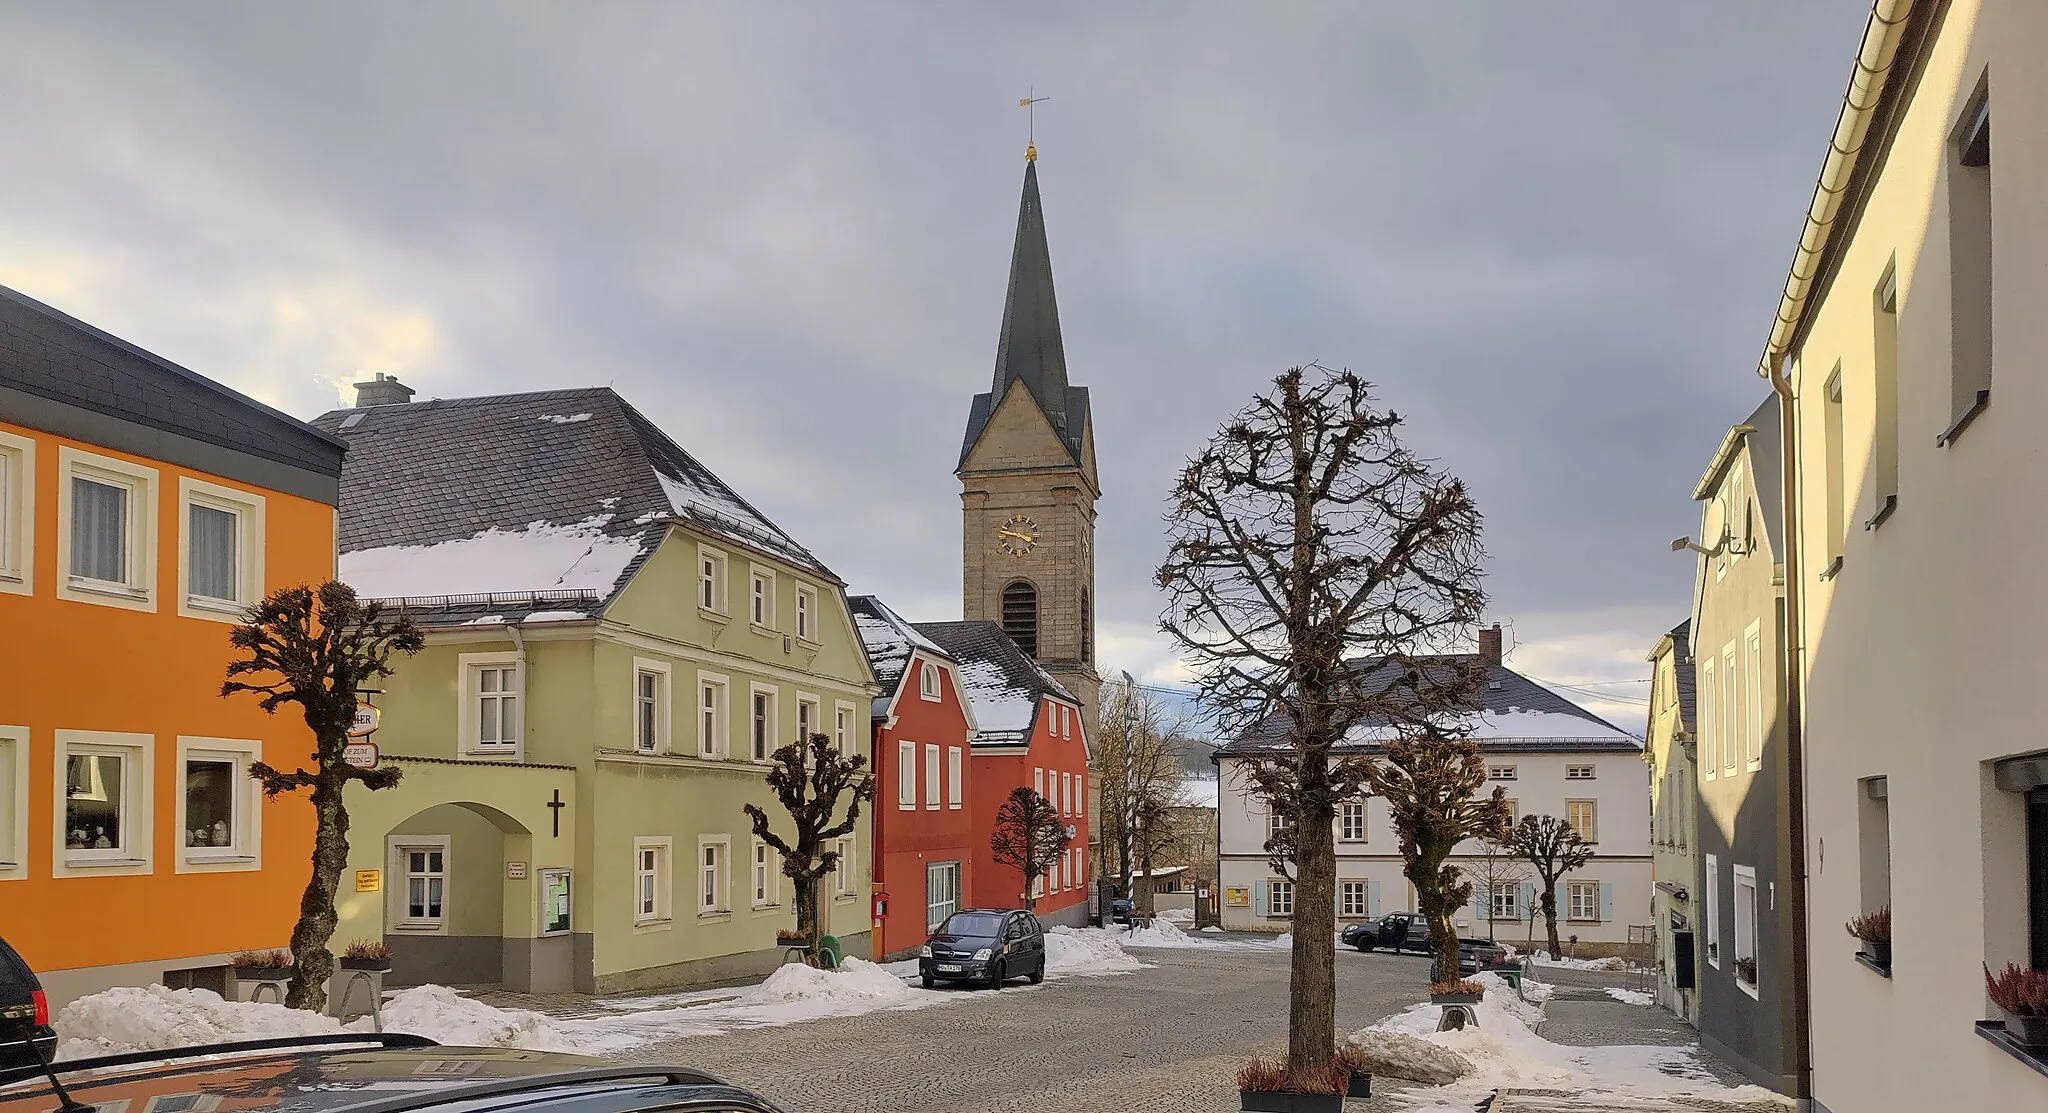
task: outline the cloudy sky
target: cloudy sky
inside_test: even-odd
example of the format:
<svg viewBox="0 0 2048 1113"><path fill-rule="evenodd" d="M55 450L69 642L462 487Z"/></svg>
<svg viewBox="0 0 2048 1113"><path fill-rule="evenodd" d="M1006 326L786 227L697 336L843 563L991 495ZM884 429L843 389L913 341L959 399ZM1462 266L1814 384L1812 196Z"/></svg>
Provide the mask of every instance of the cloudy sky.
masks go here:
<svg viewBox="0 0 2048 1113"><path fill-rule="evenodd" d="M1104 486L1099 534L1100 658L1156 683L1176 683L1174 652L1155 631L1162 498L1182 459L1286 365L1315 360L1360 370L1409 421L1412 442L1470 483L1486 516L1492 602L1525 673L1639 700L1646 650L1687 611L1692 569L1667 543L1696 525L1688 491L1723 431L1765 396L1753 372L1865 17L1863 1L1338 3L668 3L32 4L8 0L0 20L0 281L305 418L342 404L348 381L391 372L432 398L610 383L848 579L917 619L958 616L958 486L951 474L970 395L989 386L1023 162L1025 90L1037 89L1040 168L1071 377L1092 389ZM1623 701L1600 708L1640 730L1641 709Z"/></svg>

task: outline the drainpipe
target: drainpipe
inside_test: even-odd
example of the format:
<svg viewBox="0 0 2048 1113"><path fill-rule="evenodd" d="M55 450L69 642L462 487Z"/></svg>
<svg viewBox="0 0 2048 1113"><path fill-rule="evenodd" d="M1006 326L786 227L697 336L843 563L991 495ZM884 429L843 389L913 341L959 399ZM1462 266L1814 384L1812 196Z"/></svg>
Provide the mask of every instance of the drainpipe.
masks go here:
<svg viewBox="0 0 2048 1113"><path fill-rule="evenodd" d="M1786 764L1791 911L1794 925L1792 962L1795 1046L1800 1060L1793 1095L1802 1110L1813 1108L1812 1035L1806 829L1807 800L1804 743L1804 680L1805 650L1797 400L1785 371L1812 292L1855 172L1879 102L1896 59L1905 24L1915 0L1874 0L1828 153L1820 173L1770 335L1757 370L1770 384L1779 402L1783 517L1787 538L1785 585Z"/></svg>
<svg viewBox="0 0 2048 1113"><path fill-rule="evenodd" d="M521 620L507 624L507 629L515 646L517 667L521 690L518 711L518 717L521 730L520 753L524 754L524 738L527 719L525 714L528 706L525 696L532 691L527 655L520 626Z"/></svg>

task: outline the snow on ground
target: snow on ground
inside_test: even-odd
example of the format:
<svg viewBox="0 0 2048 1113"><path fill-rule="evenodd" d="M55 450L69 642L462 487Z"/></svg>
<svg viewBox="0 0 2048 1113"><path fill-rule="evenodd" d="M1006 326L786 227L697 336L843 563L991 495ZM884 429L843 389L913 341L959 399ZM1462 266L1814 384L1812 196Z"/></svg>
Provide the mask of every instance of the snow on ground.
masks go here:
<svg viewBox="0 0 2048 1113"><path fill-rule="evenodd" d="M1622 957L1613 957L1590 959L1564 958L1554 958L1548 951L1539 949L1529 955L1528 960L1532 966L1546 966L1571 969L1603 971L1623 971L1630 968L1628 962Z"/></svg>
<svg viewBox="0 0 2048 1113"><path fill-rule="evenodd" d="M339 1032L340 1024L328 1017L275 1004L241 1004L228 1002L206 990L172 990L154 986L115 988L75 1000L60 1010L54 1024L60 1036L57 1058L66 1059L131 1051L162 1050L191 1044Z"/></svg>
<svg viewBox="0 0 2048 1113"><path fill-rule="evenodd" d="M1624 1003L1639 1006L1649 1006L1655 1003L1653 996L1648 992L1616 987L1606 987L1605 992L1613 998Z"/></svg>
<svg viewBox="0 0 2048 1113"><path fill-rule="evenodd" d="M1097 975L1131 972L1143 969L1144 965L1125 952L1117 934L1100 928L1076 928L1056 926L1045 933L1048 977Z"/></svg>
<svg viewBox="0 0 2048 1113"><path fill-rule="evenodd" d="M1543 1014L1539 1006L1522 1000L1498 974L1482 973L1475 978L1485 987L1483 1002L1476 1007L1479 1025L1459 1031L1437 1033L1441 1009L1421 1003L1376 1023L1370 1030L1397 1032L1419 1038L1458 1053L1473 1065L1475 1073L1446 1086L1409 1091L1396 1096L1405 1113L1468 1113L1499 1088L1565 1089L1582 1098L1648 1099L1683 1095L1733 1102L1770 1100L1770 1092L1754 1086L1731 1088L1720 1085L1699 1065L1689 1047L1628 1045L1581 1047L1553 1044L1532 1030Z"/></svg>

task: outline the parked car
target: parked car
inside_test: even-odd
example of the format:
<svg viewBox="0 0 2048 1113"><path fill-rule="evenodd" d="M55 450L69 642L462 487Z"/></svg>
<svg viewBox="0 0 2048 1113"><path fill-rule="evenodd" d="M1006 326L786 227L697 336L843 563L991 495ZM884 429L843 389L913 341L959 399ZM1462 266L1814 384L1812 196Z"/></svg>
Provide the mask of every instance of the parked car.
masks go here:
<svg viewBox="0 0 2048 1113"><path fill-rule="evenodd" d="M1341 942L1362 952L1383 950L1431 953L1427 920L1418 913L1396 912L1377 920L1356 922L1346 925L1341 934ZM1492 941L1460 938L1459 943L1459 969L1461 974L1471 974L1484 970L1513 965L1505 948Z"/></svg>
<svg viewBox="0 0 2048 1113"><path fill-rule="evenodd" d="M1030 911L975 909L953 913L930 937L920 952L919 969L922 984L930 988L938 980L980 982L998 990L1007 979L1022 976L1037 985L1045 976L1046 958L1043 929Z"/></svg>
<svg viewBox="0 0 2048 1113"><path fill-rule="evenodd" d="M1112 900L1111 907L1111 924L1130 926L1135 909L1133 901L1129 898L1119 897Z"/></svg>
<svg viewBox="0 0 2048 1113"><path fill-rule="evenodd" d="M293 1113L424 1113L441 1108L477 1113L516 1109L521 1113L780 1113L767 1099L693 1069L653 1065L621 1066L582 1056L481 1047L443 1047L417 1035L338 1035L268 1039L57 1062L47 1075L40 1067L0 1072L0 1110L46 1110L56 1108L57 1085L74 1101L96 1109L289 1110Z"/></svg>
<svg viewBox="0 0 2048 1113"><path fill-rule="evenodd" d="M33 1068L55 1056L56 1034L51 1027L47 1000L38 977L5 939L0 939L0 1072L19 1067Z"/></svg>

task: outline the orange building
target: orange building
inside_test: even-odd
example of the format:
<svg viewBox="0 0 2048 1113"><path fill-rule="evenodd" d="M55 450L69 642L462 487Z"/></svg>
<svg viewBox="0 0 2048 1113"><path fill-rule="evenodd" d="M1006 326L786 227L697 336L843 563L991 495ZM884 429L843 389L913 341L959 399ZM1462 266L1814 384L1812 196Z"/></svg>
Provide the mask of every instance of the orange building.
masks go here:
<svg viewBox="0 0 2048 1113"><path fill-rule="evenodd" d="M114 985L160 983L225 990L227 957L237 950L285 946L309 870L314 814L302 794L266 802L246 771L253 760L293 768L311 760L311 737L292 705L268 716L253 697L221 698L230 631L242 610L272 588L329 579L335 563L335 509L344 445L313 428L6 288L0 286L0 933L39 971L53 1005Z"/></svg>

